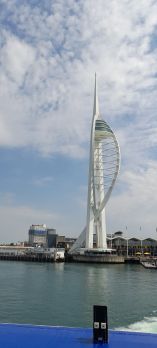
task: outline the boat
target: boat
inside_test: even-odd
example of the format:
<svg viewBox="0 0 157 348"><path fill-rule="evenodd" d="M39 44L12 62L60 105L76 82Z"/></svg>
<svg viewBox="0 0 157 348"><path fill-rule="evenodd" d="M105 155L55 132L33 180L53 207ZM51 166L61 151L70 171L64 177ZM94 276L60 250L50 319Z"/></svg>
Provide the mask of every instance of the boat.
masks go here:
<svg viewBox="0 0 157 348"><path fill-rule="evenodd" d="M146 268L151 269L157 269L157 264L154 262L150 262L146 261L148 262L145 261L140 263L142 264L141 265Z"/></svg>
<svg viewBox="0 0 157 348"><path fill-rule="evenodd" d="M50 348L54 347L63 348L91 348L95 347L100 348L104 347L121 348L133 348L141 348L146 347L153 348L157 347L157 334L151 334L136 332L131 332L115 331L109 330L109 344L102 344L102 342L93 344L92 329L84 328L53 327L47 326L38 326L19 324L0 324L0 347L11 348L17 348L17 346L21 348L26 348L30 347L37 348Z"/></svg>

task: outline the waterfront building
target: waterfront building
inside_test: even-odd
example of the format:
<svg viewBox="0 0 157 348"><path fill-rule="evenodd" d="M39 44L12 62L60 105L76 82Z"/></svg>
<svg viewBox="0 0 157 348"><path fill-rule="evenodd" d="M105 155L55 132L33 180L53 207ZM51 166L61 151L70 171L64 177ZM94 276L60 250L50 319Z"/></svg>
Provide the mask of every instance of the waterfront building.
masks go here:
<svg viewBox="0 0 157 348"><path fill-rule="evenodd" d="M74 253L81 248L87 249L93 249L93 235L96 234L96 248L106 251L107 247L106 222L105 213L105 207L108 201L114 186L118 174L120 163L120 153L118 143L114 133L106 122L101 117L99 110L96 80L96 75L95 78L94 102L93 113L93 117L91 130L90 147L89 169L88 186L87 215L86 226L69 253Z"/></svg>
<svg viewBox="0 0 157 348"><path fill-rule="evenodd" d="M63 235L53 234L53 232L51 233L48 229L47 240L47 246L48 248L52 247L57 248L64 248L65 250L69 250L72 246L76 240L76 238L67 237Z"/></svg>
<svg viewBox="0 0 157 348"><path fill-rule="evenodd" d="M147 237L149 238L145 238L131 237L129 238L123 235L123 232L119 231L111 234L107 234L107 248L117 253L117 255L127 257L149 257L149 256L157 258L157 240L153 238ZM52 235L53 239L53 243L51 242L52 246L47 246L49 245L44 246L41 244L30 244L22 243L18 244L14 243L0 245L0 258L4 256L18 256L34 254L44 254L42 255L52 254L56 250L57 253L61 251L62 254L64 250L68 251L72 246L75 243L76 239L71 237L60 236L56 234ZM97 251L96 236L94 233L93 238L93 250ZM49 229L53 232L53 229Z"/></svg>
<svg viewBox="0 0 157 348"><path fill-rule="evenodd" d="M36 225L31 225L29 231L29 244L32 245L41 245L46 247L47 245L47 238L48 230L45 224L38 224Z"/></svg>
<svg viewBox="0 0 157 348"><path fill-rule="evenodd" d="M28 245L31 246L40 246L48 248L63 248L66 250L67 250L73 245L76 240L76 238L65 237L65 235L59 235L56 233L56 229L52 228L48 228L45 224L41 225L39 224L35 224L37 225L32 225L30 226L28 234L29 234L29 238Z"/></svg>
<svg viewBox="0 0 157 348"><path fill-rule="evenodd" d="M118 255L129 256L150 256L157 256L157 240L149 237L147 238L130 237L130 238L123 236L123 234L119 235L118 236L118 232L107 236L107 242L108 248L112 248L115 249Z"/></svg>
<svg viewBox="0 0 157 348"><path fill-rule="evenodd" d="M47 247L50 248L56 248L57 246L57 237L56 230L51 228L47 228Z"/></svg>

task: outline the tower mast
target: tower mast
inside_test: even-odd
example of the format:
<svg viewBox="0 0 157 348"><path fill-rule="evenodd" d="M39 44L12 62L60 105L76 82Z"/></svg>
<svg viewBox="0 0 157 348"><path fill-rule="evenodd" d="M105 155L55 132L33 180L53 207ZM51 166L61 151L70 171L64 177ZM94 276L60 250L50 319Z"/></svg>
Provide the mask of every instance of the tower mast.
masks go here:
<svg viewBox="0 0 157 348"><path fill-rule="evenodd" d="M106 231L105 210L104 206L103 211L99 213L95 219L96 211L98 212L101 203L104 198L104 193L102 189L103 183L103 169L102 146L101 141L96 135L96 124L97 120L100 120L99 105L98 101L97 88L96 73L95 75L95 82L94 97L93 116L91 132L90 147L89 173L88 180L88 189L87 212L86 237L85 248L93 248L93 234L96 233L96 243L97 248L107 248L106 237Z"/></svg>
<svg viewBox="0 0 157 348"><path fill-rule="evenodd" d="M91 128L90 143L89 170L88 179L87 213L86 226L70 250L70 254L82 247L89 249L93 249L93 235L96 234L96 248L106 250L107 248L106 222L105 213L105 207L110 196L113 188L114 187L119 170L120 164L120 152L118 143L114 133L107 123L102 119L99 110L99 106L97 92L97 88L96 73L95 76L94 99L93 111L92 126Z"/></svg>

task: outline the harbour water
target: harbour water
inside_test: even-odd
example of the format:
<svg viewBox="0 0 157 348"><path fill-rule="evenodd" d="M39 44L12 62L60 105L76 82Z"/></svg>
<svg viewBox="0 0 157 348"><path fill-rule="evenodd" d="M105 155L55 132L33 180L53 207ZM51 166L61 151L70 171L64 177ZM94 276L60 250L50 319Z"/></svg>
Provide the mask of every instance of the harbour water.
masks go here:
<svg viewBox="0 0 157 348"><path fill-rule="evenodd" d="M157 332L157 271L145 269L140 265L104 265L61 263L48 264L42 263L0 261L0 322L41 324L47 325L87 327L91 327L92 323L92 308L93 304L104 304L108 306L109 316L109 327L149 332Z"/></svg>

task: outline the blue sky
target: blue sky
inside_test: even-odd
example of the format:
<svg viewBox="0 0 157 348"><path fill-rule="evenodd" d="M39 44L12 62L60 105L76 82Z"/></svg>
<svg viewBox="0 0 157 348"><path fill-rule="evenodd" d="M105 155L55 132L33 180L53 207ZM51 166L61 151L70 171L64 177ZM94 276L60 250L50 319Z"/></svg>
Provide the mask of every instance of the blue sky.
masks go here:
<svg viewBox="0 0 157 348"><path fill-rule="evenodd" d="M129 235L155 236L157 224L156 208L157 204L157 46L157 3L153 0L100 0L96 2L92 0L30 1L0 0L1 35L0 50L0 194L0 219L1 223L0 242L26 240L29 226L33 223L45 223L49 226L57 229L58 233L73 236L78 236L85 224L86 210L89 142L93 103L94 75L96 70L98 78L100 113L114 131L120 144L122 161L118 180L106 209L107 228L108 232L127 229Z"/></svg>

